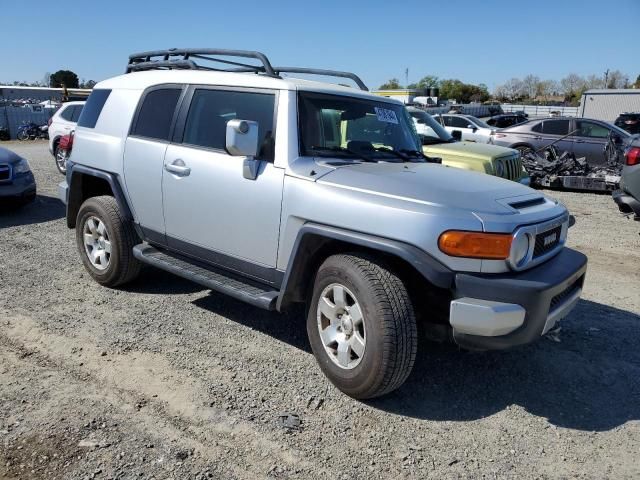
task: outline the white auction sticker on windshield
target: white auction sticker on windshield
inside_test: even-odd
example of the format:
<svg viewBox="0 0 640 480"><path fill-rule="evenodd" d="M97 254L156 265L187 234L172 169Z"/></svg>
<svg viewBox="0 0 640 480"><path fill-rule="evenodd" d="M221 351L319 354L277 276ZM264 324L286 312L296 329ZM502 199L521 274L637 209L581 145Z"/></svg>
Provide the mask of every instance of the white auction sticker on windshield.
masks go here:
<svg viewBox="0 0 640 480"><path fill-rule="evenodd" d="M397 124L399 123L396 115L394 111L392 110L378 107L374 107L378 120L383 122Z"/></svg>

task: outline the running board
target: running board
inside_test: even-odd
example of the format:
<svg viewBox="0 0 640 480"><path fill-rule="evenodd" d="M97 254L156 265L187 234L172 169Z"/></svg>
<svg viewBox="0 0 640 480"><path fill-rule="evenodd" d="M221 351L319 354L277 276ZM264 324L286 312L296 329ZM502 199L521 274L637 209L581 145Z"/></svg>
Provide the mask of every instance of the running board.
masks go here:
<svg viewBox="0 0 640 480"><path fill-rule="evenodd" d="M256 282L244 279L227 271L192 261L186 257L155 248L145 243L133 247L134 256L140 261L192 281L208 288L266 310L275 310L279 291L271 289Z"/></svg>

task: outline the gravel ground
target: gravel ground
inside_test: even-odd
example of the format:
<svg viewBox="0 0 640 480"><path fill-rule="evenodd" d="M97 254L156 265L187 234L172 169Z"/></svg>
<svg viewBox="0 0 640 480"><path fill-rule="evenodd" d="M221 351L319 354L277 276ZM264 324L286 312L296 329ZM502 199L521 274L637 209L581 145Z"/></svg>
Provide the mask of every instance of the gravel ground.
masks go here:
<svg viewBox="0 0 640 480"><path fill-rule="evenodd" d="M377 401L357 402L341 394L323 378L310 352L300 311L283 316L256 309L157 270L145 270L139 280L121 291L99 287L84 271L75 249L73 232L65 227L63 204L56 199L56 184L61 180L44 142L2 143L30 160L40 188L37 202L17 212L0 212L0 479L86 479L324 478L339 479L404 478L639 478L640 474L640 224L620 216L609 196L579 193L549 192L567 204L577 219L568 244L589 255L590 265L583 299L557 335L509 352L464 353L449 345L422 343L414 371L402 389ZM283 428L280 416L292 414L302 422L298 428Z"/></svg>

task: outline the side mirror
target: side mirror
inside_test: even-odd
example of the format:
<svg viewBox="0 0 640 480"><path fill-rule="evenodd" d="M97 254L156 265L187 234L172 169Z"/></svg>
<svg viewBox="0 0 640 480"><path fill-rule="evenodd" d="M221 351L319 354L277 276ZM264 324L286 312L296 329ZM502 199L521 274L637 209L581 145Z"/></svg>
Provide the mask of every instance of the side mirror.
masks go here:
<svg viewBox="0 0 640 480"><path fill-rule="evenodd" d="M474 125L471 124L467 125L467 128L472 130L475 133L477 131L477 127Z"/></svg>
<svg viewBox="0 0 640 480"><path fill-rule="evenodd" d="M258 123L254 121L235 119L227 122L226 135L226 148L229 154L233 156L243 156L248 157L244 160L243 167L243 174L244 178L254 180L257 178L260 162L254 158L258 152Z"/></svg>
<svg viewBox="0 0 640 480"><path fill-rule="evenodd" d="M462 140L462 132L459 130L453 130L451 133L451 135L455 140L460 141Z"/></svg>

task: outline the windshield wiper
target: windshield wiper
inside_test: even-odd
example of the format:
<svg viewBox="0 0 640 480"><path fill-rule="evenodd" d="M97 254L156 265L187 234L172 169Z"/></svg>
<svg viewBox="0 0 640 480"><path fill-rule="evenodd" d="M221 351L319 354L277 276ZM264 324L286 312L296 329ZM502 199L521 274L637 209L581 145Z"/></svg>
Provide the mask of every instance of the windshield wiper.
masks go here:
<svg viewBox="0 0 640 480"><path fill-rule="evenodd" d="M373 147L373 150L377 152L388 153L393 155L396 157L401 159L406 162L412 162L413 160L404 153L401 153L406 151L407 150L402 150L398 151L384 147Z"/></svg>
<svg viewBox="0 0 640 480"><path fill-rule="evenodd" d="M377 161L365 155L360 152L344 147L332 146L333 147L312 146L308 149L314 151L339 152L344 153L348 153L361 159L365 161L374 163Z"/></svg>

